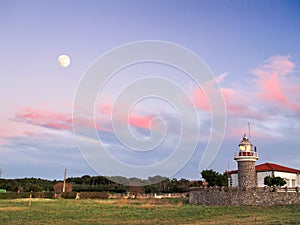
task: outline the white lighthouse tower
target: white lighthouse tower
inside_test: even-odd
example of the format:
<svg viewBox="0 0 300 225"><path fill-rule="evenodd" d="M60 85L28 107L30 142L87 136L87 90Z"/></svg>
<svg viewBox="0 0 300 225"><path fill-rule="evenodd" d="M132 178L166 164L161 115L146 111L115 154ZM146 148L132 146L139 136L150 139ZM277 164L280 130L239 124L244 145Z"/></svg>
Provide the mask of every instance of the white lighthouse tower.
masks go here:
<svg viewBox="0 0 300 225"><path fill-rule="evenodd" d="M255 168L255 163L258 159L258 155L256 151L256 147L255 146L253 150L253 146L245 133L239 145L239 152L235 153L234 154L234 160L236 160L238 164L238 183L239 187L256 187L257 185L257 178Z"/></svg>

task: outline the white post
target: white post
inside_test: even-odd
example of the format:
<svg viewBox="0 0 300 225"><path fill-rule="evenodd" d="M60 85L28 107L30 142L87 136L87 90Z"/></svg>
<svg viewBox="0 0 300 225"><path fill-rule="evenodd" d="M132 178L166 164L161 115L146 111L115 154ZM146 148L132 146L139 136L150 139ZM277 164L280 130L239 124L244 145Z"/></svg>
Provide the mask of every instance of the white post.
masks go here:
<svg viewBox="0 0 300 225"><path fill-rule="evenodd" d="M66 188L66 168L64 171L64 175L63 188L62 192L64 193Z"/></svg>

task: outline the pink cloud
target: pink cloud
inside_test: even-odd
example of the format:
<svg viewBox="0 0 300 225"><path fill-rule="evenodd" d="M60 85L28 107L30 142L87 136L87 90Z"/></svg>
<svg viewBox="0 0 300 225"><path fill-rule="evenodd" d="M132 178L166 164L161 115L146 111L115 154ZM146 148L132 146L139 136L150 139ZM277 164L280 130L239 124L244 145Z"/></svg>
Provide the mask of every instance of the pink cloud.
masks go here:
<svg viewBox="0 0 300 225"><path fill-rule="evenodd" d="M72 128L72 118L66 114L50 111L41 110L37 110L32 108L26 108L19 112L15 115L15 120L23 122L28 124L40 126L60 130L71 130Z"/></svg>
<svg viewBox="0 0 300 225"><path fill-rule="evenodd" d="M32 137L36 135L37 134L31 131L25 131L23 132L25 136Z"/></svg>
<svg viewBox="0 0 300 225"><path fill-rule="evenodd" d="M191 87L191 94L193 105L200 110L209 111L211 110L211 107L209 103L208 96L213 92L217 91L218 86L215 84L219 84L224 81L225 77L229 74L227 73L223 73L214 79L202 84L201 88L197 87ZM224 94L222 88L221 89L221 93ZM225 90L228 91L229 89Z"/></svg>
<svg viewBox="0 0 300 225"><path fill-rule="evenodd" d="M15 115L14 120L20 122L31 125L44 127L57 130L63 130L72 131L73 127L71 115L66 114L52 111L48 110L39 110L32 108L28 107L23 109L22 109ZM113 106L108 103L99 108L100 114L96 118L95 122L88 120L85 118L76 118L83 127L91 127L101 131L110 132L112 131L111 126L111 118L107 116L110 115L112 110ZM130 115L127 120L121 121L120 122L129 124L136 127L141 128L148 129L152 120L152 116L142 116ZM25 135L30 135L31 131L25 131Z"/></svg>
<svg viewBox="0 0 300 225"><path fill-rule="evenodd" d="M295 111L300 111L300 104L298 104L293 101L291 101L289 97L294 90L300 90L300 84L296 85L290 82L287 75L293 71L295 64L291 61L289 56L283 56L277 55L271 57L266 60L264 64L251 71L257 76L256 82L259 88L259 96L262 100L277 106L280 107Z"/></svg>
<svg viewBox="0 0 300 225"><path fill-rule="evenodd" d="M153 116L144 115L137 109L129 114L128 117L124 116L123 113L128 113L121 110L117 110L113 114L114 107L111 103L102 101L102 103L97 107L99 113L96 120L98 121L97 124L106 124L111 122L111 118L121 123L129 124L130 125L139 128L148 129L150 126L151 121L153 118ZM124 104L124 108L127 108L126 104L125 106ZM110 116L114 116L113 118Z"/></svg>
<svg viewBox="0 0 300 225"><path fill-rule="evenodd" d="M136 116L130 115L128 119L128 123L133 126L140 128L142 128L146 129L150 127L150 122L151 124L152 117L147 116L141 117L143 116Z"/></svg>
<svg viewBox="0 0 300 225"><path fill-rule="evenodd" d="M76 123L79 123L80 127L81 125L83 129L85 127L96 129L99 131L111 132L112 130L109 125L107 125L109 121L107 120L109 119L101 117L99 118L97 117L95 121L93 119L92 121L85 118L78 118L76 119Z"/></svg>
<svg viewBox="0 0 300 225"><path fill-rule="evenodd" d="M99 108L99 112L103 115L110 115L112 114L113 106L109 103L104 103L100 105Z"/></svg>
<svg viewBox="0 0 300 225"><path fill-rule="evenodd" d="M237 118L259 119L258 120L266 119L267 115L261 112L261 108L272 108L276 107L282 109L287 109L291 111L300 112L300 99L299 95L300 91L300 83L299 78L290 75L296 65L291 61L289 56L284 56L276 55L267 59L264 64L251 71L256 77L255 82L245 81L247 85L245 90L244 86L235 88L225 87L221 87L220 90L224 98L228 116L234 116ZM192 89L191 94L194 104L198 109L206 111L212 110L206 97L211 92L216 91L216 82L221 86L222 82L225 80L228 73L223 73L215 79L210 81L203 85L202 89L198 88Z"/></svg>
<svg viewBox="0 0 300 225"><path fill-rule="evenodd" d="M39 110L27 107L27 108L21 110L16 114L14 119L17 121L26 123L27 124L44 127L57 130L62 130L71 131L73 130L72 117L70 113L70 115L68 114L51 111L43 110ZM97 118L96 123L93 121L88 120L84 118L80 118L79 120L81 125L84 127L94 127L98 130L106 131L110 131L111 130L107 128L103 125L107 119L103 118Z"/></svg>
<svg viewBox="0 0 300 225"><path fill-rule="evenodd" d="M234 116L252 118L261 118L260 114L252 110L249 106L250 105L249 100L245 95L245 92L240 90L241 89L236 89L220 87L220 91L224 98L225 104L226 109L229 116ZM203 90L199 88L194 88L191 92L193 103L196 107L201 110L208 111L212 110L206 95L214 91L219 87L214 84L218 83L220 86L228 74L229 73L223 73L214 80L212 80L203 85Z"/></svg>
<svg viewBox="0 0 300 225"><path fill-rule="evenodd" d="M210 110L210 106L204 91L203 90L199 88L194 88L196 89L193 89L191 94L192 94L193 103L196 108L199 109L206 111L208 111Z"/></svg>
<svg viewBox="0 0 300 225"><path fill-rule="evenodd" d="M255 109L255 104L253 107L253 99L249 99L249 94L243 91L244 90L236 89L236 90L229 88L221 88L221 91L224 97L226 107L228 115L237 118L255 119L260 120L265 118L266 117Z"/></svg>

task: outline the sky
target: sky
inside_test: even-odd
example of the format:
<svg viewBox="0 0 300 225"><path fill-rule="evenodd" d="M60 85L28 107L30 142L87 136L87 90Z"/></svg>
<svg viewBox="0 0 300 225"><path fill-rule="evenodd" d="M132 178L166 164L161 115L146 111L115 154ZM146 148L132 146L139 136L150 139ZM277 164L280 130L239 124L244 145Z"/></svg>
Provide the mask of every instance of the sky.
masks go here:
<svg viewBox="0 0 300 225"><path fill-rule="evenodd" d="M0 111L0 169L3 178L36 177L51 179L62 179L66 167L68 176L97 175L122 175L122 171L112 168L113 174L105 174L95 170L94 162L100 169L104 159L95 154L93 163L78 145L78 139L88 139L90 143L100 141L113 158L130 165L147 167L165 159L174 152L174 148L181 142L189 146L191 139L182 136L182 127L186 126L188 137L194 137L194 124L200 125L198 144L188 159L172 177L200 180L199 163L209 140L212 129L212 114L213 108L208 98L209 94L218 91L222 94L226 110L226 126L224 138L220 137L221 146L216 150L217 154L207 168L222 172L228 169L236 169L237 165L233 158L243 134L248 132L248 123L251 124L251 141L257 148L260 157L258 163L270 162L300 169L300 31L300 1L293 0L289 1L222 1L218 0L206 1L78 1L27 1L1 0L0 5L0 56L1 60L0 73L1 106ZM111 76L101 92L94 106L94 125L82 118L79 135L73 132L73 114L75 97L83 79L100 57L119 46L148 40L156 40L181 46L197 55L209 68L214 77L202 83L200 88L187 74L171 66L155 62L146 62L128 66ZM124 97L123 90L148 76L171 81L180 91L188 95L188 102L178 98L175 105L191 113L194 108L198 118L182 115L172 103L156 94L151 97L141 98L136 102L129 102L129 96ZM148 152L136 151L119 138L117 133L128 132L140 141L139 148L147 145L147 140L160 136L163 130L164 139ZM65 68L60 66L57 59L60 54L68 54L72 60L70 66ZM150 88L150 82L135 92L137 96L145 89ZM98 136L96 141L90 132L90 127L95 128ZM166 85L162 82L154 90L164 90ZM130 112L122 114L128 107ZM116 117L111 117L115 111Z"/></svg>

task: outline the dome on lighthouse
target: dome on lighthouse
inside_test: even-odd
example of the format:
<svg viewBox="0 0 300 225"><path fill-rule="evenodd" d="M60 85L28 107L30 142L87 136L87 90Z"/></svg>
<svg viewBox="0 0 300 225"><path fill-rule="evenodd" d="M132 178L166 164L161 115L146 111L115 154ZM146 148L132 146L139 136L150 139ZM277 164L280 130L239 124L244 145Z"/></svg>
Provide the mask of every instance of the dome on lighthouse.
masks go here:
<svg viewBox="0 0 300 225"><path fill-rule="evenodd" d="M241 142L240 141L240 145L252 145L250 141L249 140L249 139L246 135L245 133L244 135Z"/></svg>
<svg viewBox="0 0 300 225"><path fill-rule="evenodd" d="M241 151L252 151L252 145L249 139L246 135L245 133L244 135L241 142L240 142L239 146Z"/></svg>

